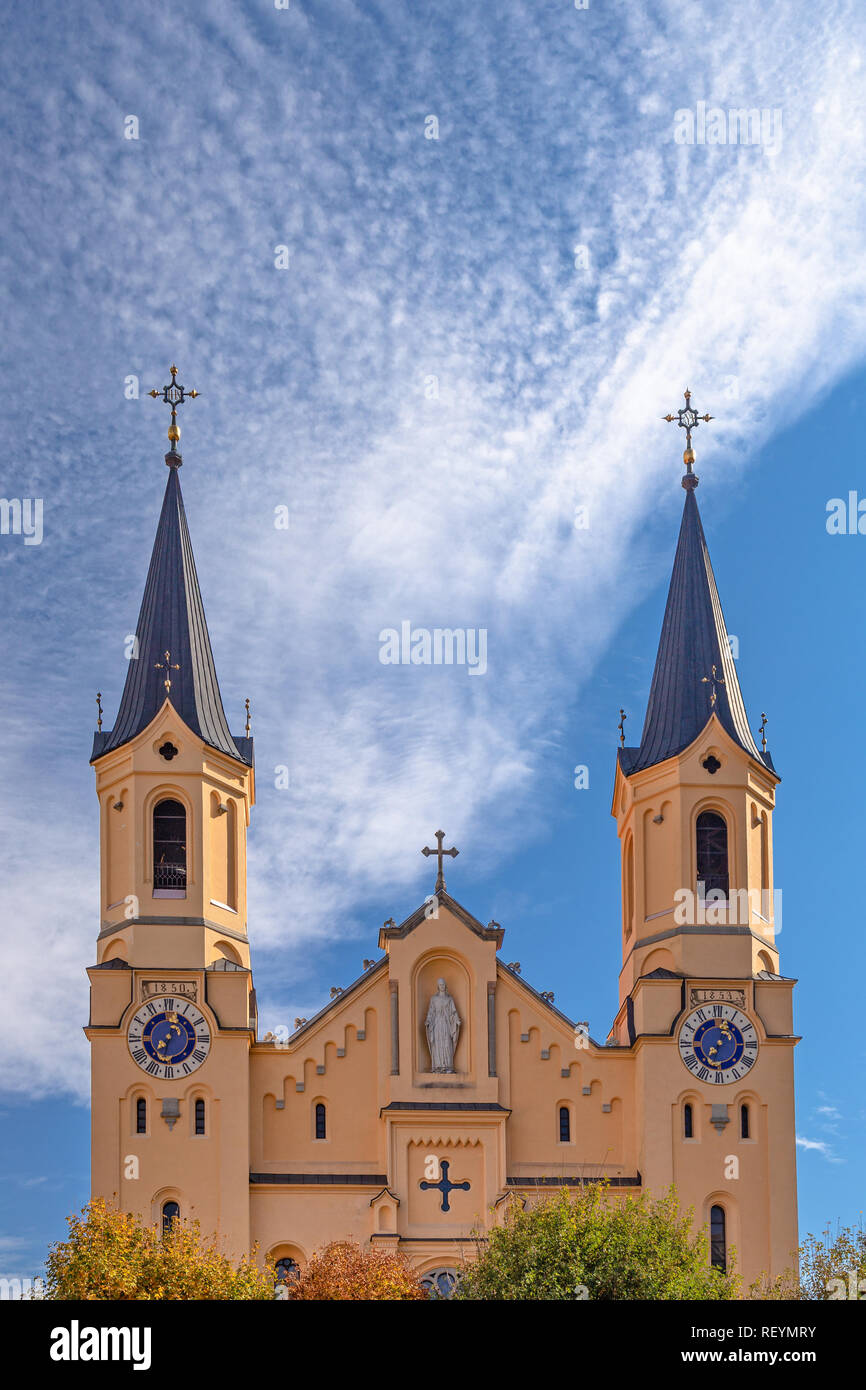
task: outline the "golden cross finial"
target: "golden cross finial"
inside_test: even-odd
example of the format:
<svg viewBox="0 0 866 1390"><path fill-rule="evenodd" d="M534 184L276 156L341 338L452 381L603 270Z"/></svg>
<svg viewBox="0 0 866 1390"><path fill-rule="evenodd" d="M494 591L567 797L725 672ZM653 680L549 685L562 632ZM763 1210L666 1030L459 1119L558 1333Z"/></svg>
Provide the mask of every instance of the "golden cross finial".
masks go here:
<svg viewBox="0 0 866 1390"><path fill-rule="evenodd" d="M624 725L627 715L622 707L619 712L621 717L618 726L620 737L620 746L625 747L624 732Z"/></svg>
<svg viewBox="0 0 866 1390"><path fill-rule="evenodd" d="M164 681L164 687L167 695L170 694L171 685L170 670L180 670L179 663L171 663L170 658L170 652L167 650L164 654L164 662L160 663L155 663L155 669L164 669L166 673Z"/></svg>
<svg viewBox="0 0 866 1390"><path fill-rule="evenodd" d="M172 381L161 389L155 388L148 393L153 398L157 398L161 395L165 403L171 407L171 419L168 431L168 437L171 446L170 453L166 458L166 462L171 466L177 466L180 460L180 456L177 451L176 446L180 439L181 430L177 423L177 408L184 403L187 398L195 399L200 393L193 389L186 391L182 385L177 384L176 379L178 368L173 364L170 369Z"/></svg>
<svg viewBox="0 0 866 1390"><path fill-rule="evenodd" d="M246 716L245 735L248 739L250 736L251 723L250 708L250 702L249 698L246 698L245 703Z"/></svg>
<svg viewBox="0 0 866 1390"><path fill-rule="evenodd" d="M701 678L702 683L711 683L711 694L710 704L711 710L715 705L717 697L716 684L725 685L724 677L717 675L717 667L713 664L711 668L711 675L707 677Z"/></svg>
<svg viewBox="0 0 866 1390"><path fill-rule="evenodd" d="M714 418L707 413L700 417L690 404L691 396L690 389L684 391L685 407L678 410L676 414L671 413L661 418L668 422L677 422L678 426L686 430L686 448L683 455L683 461L686 467L686 474L682 480L682 485L688 490L697 486L698 479L691 469L696 457L692 447L691 434L692 430L697 428L700 421L709 422Z"/></svg>
<svg viewBox="0 0 866 1390"><path fill-rule="evenodd" d="M459 851L455 848L443 849L444 831L440 830L434 833L438 844L436 849L425 847L421 851L424 856L437 855L438 871L435 892L445 891L445 882L443 872L443 857L448 856L454 858L458 857Z"/></svg>
<svg viewBox="0 0 866 1390"><path fill-rule="evenodd" d="M98 708L98 717L97 726L99 732L102 728L102 717L101 692L97 692L96 701Z"/></svg>
<svg viewBox="0 0 866 1390"><path fill-rule="evenodd" d="M762 741L762 752L766 752L767 748L767 742L765 732L767 721L767 715L762 711L761 718L761 723L759 731Z"/></svg>

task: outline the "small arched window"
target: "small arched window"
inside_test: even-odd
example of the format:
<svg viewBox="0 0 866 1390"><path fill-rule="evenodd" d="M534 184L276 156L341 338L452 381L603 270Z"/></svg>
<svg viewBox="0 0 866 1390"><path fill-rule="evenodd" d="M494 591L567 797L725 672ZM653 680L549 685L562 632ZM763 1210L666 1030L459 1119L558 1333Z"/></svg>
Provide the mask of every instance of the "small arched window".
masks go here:
<svg viewBox="0 0 866 1390"><path fill-rule="evenodd" d="M720 890L726 897L729 890L728 844L726 821L717 811L705 811L698 816L696 824L696 853L697 879L703 886L702 892L706 894L713 890Z"/></svg>
<svg viewBox="0 0 866 1390"><path fill-rule="evenodd" d="M299 1277L300 1270L297 1261L289 1257L283 1257L276 1261L276 1274L277 1282L286 1284L295 1280Z"/></svg>
<svg viewBox="0 0 866 1390"><path fill-rule="evenodd" d="M750 1114L748 1104L742 1104L740 1108L740 1130L742 1139L750 1139Z"/></svg>
<svg viewBox="0 0 866 1390"><path fill-rule="evenodd" d="M194 1131L195 1135L205 1135L205 1101L201 1098L195 1099L194 1114Z"/></svg>
<svg viewBox="0 0 866 1390"><path fill-rule="evenodd" d="M693 1121L693 1108L691 1103L685 1103L683 1110L683 1128L684 1138L691 1139L694 1137Z"/></svg>
<svg viewBox="0 0 866 1390"><path fill-rule="evenodd" d="M315 1107L315 1139L322 1140L326 1138L326 1106L322 1103L317 1103Z"/></svg>
<svg viewBox="0 0 866 1390"><path fill-rule="evenodd" d="M147 1103L145 1098L138 1098L136 1104L136 1132L139 1134L146 1134L147 1130Z"/></svg>
<svg viewBox="0 0 866 1390"><path fill-rule="evenodd" d="M719 1205L713 1205L710 1214L710 1254L712 1267L719 1269L723 1274L726 1270L726 1218L724 1208Z"/></svg>
<svg viewBox="0 0 866 1390"><path fill-rule="evenodd" d="M184 897L186 893L187 869L187 846L186 813L184 806L177 800L167 799L158 803L153 812L153 886L154 896L169 897Z"/></svg>
<svg viewBox="0 0 866 1390"><path fill-rule="evenodd" d="M163 1234L170 1232L175 1222L179 1220L180 1214L179 1204L176 1201L172 1200L164 1203L162 1209L162 1226Z"/></svg>
<svg viewBox="0 0 866 1390"><path fill-rule="evenodd" d="M559 1109L559 1141L562 1143L569 1143L571 1138L570 1129L570 1112L568 1106L561 1106Z"/></svg>

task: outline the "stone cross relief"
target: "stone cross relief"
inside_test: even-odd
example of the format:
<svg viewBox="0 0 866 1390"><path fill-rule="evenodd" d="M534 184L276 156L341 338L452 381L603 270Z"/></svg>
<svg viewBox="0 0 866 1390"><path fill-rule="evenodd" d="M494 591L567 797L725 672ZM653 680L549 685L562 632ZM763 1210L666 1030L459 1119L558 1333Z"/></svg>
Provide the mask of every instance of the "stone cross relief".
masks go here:
<svg viewBox="0 0 866 1390"><path fill-rule="evenodd" d="M448 992L444 978L437 981L437 992L431 995L425 1023L425 1028L431 1060L431 1071L435 1073L454 1074L454 1056L461 1023L454 1000Z"/></svg>

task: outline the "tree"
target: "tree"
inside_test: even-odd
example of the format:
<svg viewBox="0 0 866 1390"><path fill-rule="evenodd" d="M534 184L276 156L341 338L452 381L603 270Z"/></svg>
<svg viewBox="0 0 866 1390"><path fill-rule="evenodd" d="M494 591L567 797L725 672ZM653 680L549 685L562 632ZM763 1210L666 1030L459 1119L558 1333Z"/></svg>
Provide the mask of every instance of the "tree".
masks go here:
<svg viewBox="0 0 866 1390"><path fill-rule="evenodd" d="M364 1251L355 1241L347 1240L330 1243L314 1253L301 1275L288 1285L287 1298L305 1300L419 1300L427 1297L426 1291L401 1254L378 1250Z"/></svg>
<svg viewBox="0 0 866 1390"><path fill-rule="evenodd" d="M789 1269L771 1281L764 1277L750 1286L749 1297L764 1300L830 1301L866 1298L866 1229L840 1226L832 1239L829 1226L820 1237L808 1233L798 1252L798 1270Z"/></svg>
<svg viewBox="0 0 866 1390"><path fill-rule="evenodd" d="M738 1278L710 1267L706 1231L693 1233L690 1213L680 1213L674 1189L656 1199L646 1193L621 1200L603 1184L588 1184L569 1191L564 1189L527 1210L511 1209L504 1224L480 1238L478 1258L466 1267L454 1298L477 1300L671 1300L732 1299L738 1297Z"/></svg>
<svg viewBox="0 0 866 1390"><path fill-rule="evenodd" d="M262 1270L256 1262L255 1251L235 1264L217 1248L216 1240L203 1241L197 1222L175 1222L165 1233L143 1224L137 1216L118 1211L99 1198L86 1205L79 1214L68 1217L69 1238L52 1246L46 1262L46 1299L95 1300L265 1300L274 1298L275 1272L269 1261Z"/></svg>

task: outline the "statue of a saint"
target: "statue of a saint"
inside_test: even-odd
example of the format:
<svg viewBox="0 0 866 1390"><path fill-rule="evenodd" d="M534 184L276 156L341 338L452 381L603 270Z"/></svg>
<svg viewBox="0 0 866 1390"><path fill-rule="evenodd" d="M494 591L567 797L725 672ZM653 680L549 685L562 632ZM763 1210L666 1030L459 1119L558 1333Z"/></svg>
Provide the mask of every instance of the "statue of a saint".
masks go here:
<svg viewBox="0 0 866 1390"><path fill-rule="evenodd" d="M431 1071L438 1073L454 1073L454 1055L461 1022L454 1001L448 992L444 978L437 981L437 992L431 996L425 1023L425 1027L431 1059Z"/></svg>

